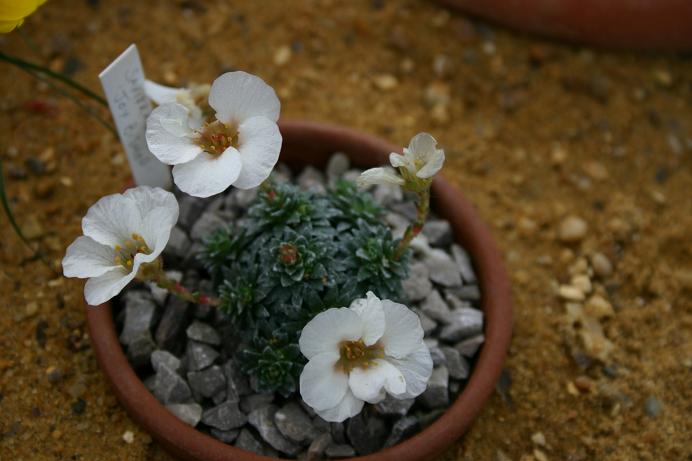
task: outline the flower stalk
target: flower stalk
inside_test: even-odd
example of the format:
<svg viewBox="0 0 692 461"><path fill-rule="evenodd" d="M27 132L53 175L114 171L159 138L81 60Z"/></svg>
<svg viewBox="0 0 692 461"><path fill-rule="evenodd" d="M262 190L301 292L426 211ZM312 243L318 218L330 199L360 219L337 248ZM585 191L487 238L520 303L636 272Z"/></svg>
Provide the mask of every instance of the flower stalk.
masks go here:
<svg viewBox="0 0 692 461"><path fill-rule="evenodd" d="M219 300L220 299L196 292L191 292L179 282L174 280L167 276L163 270L159 266L159 270L155 272L149 280L157 284L157 286L166 290L173 295L188 302L204 305L215 306L215 307L219 305Z"/></svg>
<svg viewBox="0 0 692 461"><path fill-rule="evenodd" d="M444 164L445 157L444 150L437 148L437 141L429 133L420 133L412 138L408 146L403 149L403 154L391 153L389 157L391 167L382 167L372 168L363 172L357 182L362 187L377 185L399 186L403 189L417 194L416 212L416 218L406 229L395 251L394 258L399 260L416 236L422 231L429 211L430 201L430 190L434 175L438 173Z"/></svg>
<svg viewBox="0 0 692 461"><path fill-rule="evenodd" d="M417 192L417 201L416 206L417 214L415 220L407 227L403 236L398 245L394 255L395 259L400 259L415 237L420 234L423 228L429 211L430 197L430 185Z"/></svg>

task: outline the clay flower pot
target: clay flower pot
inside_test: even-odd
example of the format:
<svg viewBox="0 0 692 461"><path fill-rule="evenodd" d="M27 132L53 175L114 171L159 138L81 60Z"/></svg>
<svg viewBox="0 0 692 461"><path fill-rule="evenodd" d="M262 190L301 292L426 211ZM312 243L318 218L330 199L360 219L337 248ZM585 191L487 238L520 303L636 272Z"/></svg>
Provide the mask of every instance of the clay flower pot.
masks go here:
<svg viewBox="0 0 692 461"><path fill-rule="evenodd" d="M442 4L474 14L516 29L578 43L604 46L614 48L683 51L692 49L692 2L688 0L475 0L437 0Z"/></svg>
<svg viewBox="0 0 692 461"><path fill-rule="evenodd" d="M466 248L472 256L482 293L482 306L485 316L485 341L466 387L449 409L436 421L426 429L402 443L367 456L356 458L360 461L412 461L433 459L455 442L467 429L480 412L485 402L492 393L502 367L511 337L512 316L509 283L499 252L488 230L473 207L458 190L443 179L436 178L432 188L433 206L439 215L450 221L456 240ZM225 444L187 425L166 410L147 389L137 376L127 360L116 334L110 303L95 307L87 307L86 312L90 336L97 360L112 385L117 396L132 418L154 437L168 452L184 460L207 461L269 461L273 459ZM399 150L398 147L378 138L340 127L301 121L286 121L279 124L284 139L280 160L294 168L310 165L324 167L330 155L338 151L346 153L355 166L368 167L386 163L388 153Z"/></svg>

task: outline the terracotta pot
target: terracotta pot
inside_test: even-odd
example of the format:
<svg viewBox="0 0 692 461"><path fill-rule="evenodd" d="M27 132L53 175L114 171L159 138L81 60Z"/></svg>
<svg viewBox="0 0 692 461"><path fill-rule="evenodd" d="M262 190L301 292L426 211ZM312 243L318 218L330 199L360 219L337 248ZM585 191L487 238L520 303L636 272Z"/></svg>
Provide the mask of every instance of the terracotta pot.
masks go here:
<svg viewBox="0 0 692 461"><path fill-rule="evenodd" d="M428 428L402 443L367 456L353 458L362 461L407 461L433 459L455 442L468 428L492 392L500 373L510 341L512 316L509 282L498 250L488 230L473 207L458 190L444 180L437 178L432 186L433 206L439 214L451 222L456 240L470 252L475 265L482 294L482 308L485 314L485 340L472 373L463 392L446 412ZM147 431L171 454L185 460L226 461L269 461L273 458L261 456L223 443L185 424L165 409L146 388L129 364L117 338L110 303L95 307L87 307L86 312L91 341L98 362L112 385L117 396L132 418ZM356 166L367 167L386 163L388 152L401 150L386 141L348 129L323 124L298 121L286 121L279 124L284 139L280 160L295 168L310 165L323 168L332 152L345 152Z"/></svg>
<svg viewBox="0 0 692 461"><path fill-rule="evenodd" d="M516 29L578 43L582 43L616 48L683 51L692 49L692 1L688 0L437 0L442 4L489 19Z"/></svg>

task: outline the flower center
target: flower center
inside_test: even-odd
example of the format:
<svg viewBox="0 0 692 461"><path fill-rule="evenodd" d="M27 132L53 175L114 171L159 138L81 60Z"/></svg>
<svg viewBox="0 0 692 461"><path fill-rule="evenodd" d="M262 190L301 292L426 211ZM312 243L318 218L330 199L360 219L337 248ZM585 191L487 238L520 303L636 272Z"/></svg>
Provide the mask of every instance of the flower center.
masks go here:
<svg viewBox="0 0 692 461"><path fill-rule="evenodd" d="M384 357L384 348L377 343L370 346L365 345L362 339L355 341L342 341L339 346L340 357L335 366L339 370L349 373L355 368L358 367L366 369L374 365L375 360Z"/></svg>
<svg viewBox="0 0 692 461"><path fill-rule="evenodd" d="M114 249L115 251L115 255L114 260L116 264L123 266L126 270L131 270L133 266L133 262L135 255L139 253L150 254L151 250L147 245L142 236L136 233L133 233L130 239L125 240L122 245L116 245Z"/></svg>
<svg viewBox="0 0 692 461"><path fill-rule="evenodd" d="M294 244L288 243L283 243L279 248L279 258L283 264L287 265L291 265L296 263L299 257L298 248Z"/></svg>
<svg viewBox="0 0 692 461"><path fill-rule="evenodd" d="M232 147L238 148L239 142L237 124L225 124L217 120L210 122L205 122L204 126L197 133L196 143L205 151L213 155L221 155L227 148Z"/></svg>

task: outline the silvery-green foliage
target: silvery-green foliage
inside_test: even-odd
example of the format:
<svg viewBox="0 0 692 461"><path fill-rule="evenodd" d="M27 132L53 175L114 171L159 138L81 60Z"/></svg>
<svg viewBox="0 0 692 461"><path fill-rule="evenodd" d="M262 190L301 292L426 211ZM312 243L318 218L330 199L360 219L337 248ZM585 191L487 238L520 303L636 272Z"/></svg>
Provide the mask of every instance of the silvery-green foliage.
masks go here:
<svg viewBox="0 0 692 461"><path fill-rule="evenodd" d="M326 195L300 189L292 185L285 184L260 193L242 221L242 226L219 231L208 239L202 258L211 275L221 300L220 308L229 315L246 347L240 354L240 361L247 372L256 379L258 386L265 391L278 391L287 396L297 389L297 380L305 361L297 348L298 339L303 326L318 313L332 307L344 307L370 290L383 299L401 299L401 282L408 274L408 253L398 260L394 256L397 242L381 218L383 211L368 193L358 191L352 182L338 181Z"/></svg>

